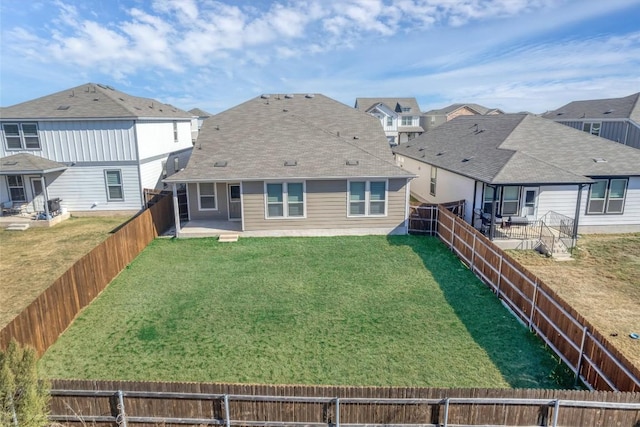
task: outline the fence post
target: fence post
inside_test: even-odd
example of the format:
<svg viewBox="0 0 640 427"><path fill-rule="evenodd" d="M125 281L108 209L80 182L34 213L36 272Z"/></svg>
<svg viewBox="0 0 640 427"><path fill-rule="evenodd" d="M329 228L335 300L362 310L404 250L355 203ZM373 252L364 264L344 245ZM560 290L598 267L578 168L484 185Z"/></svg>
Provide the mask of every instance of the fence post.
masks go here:
<svg viewBox="0 0 640 427"><path fill-rule="evenodd" d="M119 412L116 418L116 422L119 427L127 427L126 413L125 412L124 398L122 390L119 390L117 394L118 394L118 401L117 408Z"/></svg>
<svg viewBox="0 0 640 427"><path fill-rule="evenodd" d="M586 338L588 330L587 326L583 326L583 334L580 347L579 356L576 367L576 374L574 382L574 386L576 386L580 377L580 373L583 359L584 351L584 347L586 342Z"/></svg>
<svg viewBox="0 0 640 427"><path fill-rule="evenodd" d="M500 298L500 290L502 274L503 255L501 253L500 255L498 271L498 274L496 291L496 295Z"/></svg>
<svg viewBox="0 0 640 427"><path fill-rule="evenodd" d="M454 253L455 251L454 247L455 231L455 227L456 221L454 216L452 220L451 235L451 243L450 241L451 249Z"/></svg>
<svg viewBox="0 0 640 427"><path fill-rule="evenodd" d="M560 403L559 399L556 399L554 405L554 411L552 425L553 427L557 427L559 413Z"/></svg>
<svg viewBox="0 0 640 427"><path fill-rule="evenodd" d="M532 328L532 324L534 313L537 307L537 302L538 288L539 286L537 278L534 282L534 291L531 304L531 309L529 319L529 330L533 329Z"/></svg>
<svg viewBox="0 0 640 427"><path fill-rule="evenodd" d="M473 233L472 253L471 256L471 265L470 265L472 274L473 273L475 273L474 263L475 261L475 253L476 237L477 237L475 233Z"/></svg>
<svg viewBox="0 0 640 427"><path fill-rule="evenodd" d="M228 394L225 394L224 397L225 417L225 423L226 427L230 427L231 423L230 421L229 404L229 398Z"/></svg>
<svg viewBox="0 0 640 427"><path fill-rule="evenodd" d="M335 417L336 417L334 425L336 426L334 427L340 427L340 399L336 397L336 412Z"/></svg>
<svg viewBox="0 0 640 427"><path fill-rule="evenodd" d="M449 399L447 396L444 401L444 414L443 427L448 427L448 423L449 407Z"/></svg>

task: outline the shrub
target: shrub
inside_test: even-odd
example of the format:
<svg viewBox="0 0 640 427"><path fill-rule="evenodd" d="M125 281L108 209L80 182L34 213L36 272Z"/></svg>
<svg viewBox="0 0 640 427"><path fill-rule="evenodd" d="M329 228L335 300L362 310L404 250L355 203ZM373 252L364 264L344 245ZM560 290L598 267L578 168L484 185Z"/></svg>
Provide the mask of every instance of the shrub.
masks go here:
<svg viewBox="0 0 640 427"><path fill-rule="evenodd" d="M49 384L38 380L37 376L35 351L31 348L22 348L13 340L4 352L0 352L0 426L43 427L48 425L49 399Z"/></svg>

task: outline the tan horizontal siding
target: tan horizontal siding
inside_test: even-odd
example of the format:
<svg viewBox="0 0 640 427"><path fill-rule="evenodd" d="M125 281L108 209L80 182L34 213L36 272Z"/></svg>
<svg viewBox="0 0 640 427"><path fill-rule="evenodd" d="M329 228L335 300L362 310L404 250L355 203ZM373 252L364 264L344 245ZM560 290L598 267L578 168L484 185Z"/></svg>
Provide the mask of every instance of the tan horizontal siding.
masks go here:
<svg viewBox="0 0 640 427"><path fill-rule="evenodd" d="M216 198L218 210L216 211L200 211L198 208L198 193L197 184L193 183L194 184L188 184L189 208L191 220L228 220L227 191L227 185L224 183L216 183Z"/></svg>
<svg viewBox="0 0 640 427"><path fill-rule="evenodd" d="M245 217L245 231L272 230L327 229L369 228L392 228L403 224L405 219L406 179L390 179L388 185L387 217L371 217L351 218L347 217L347 180L330 180L306 181L306 219L265 219L264 185L262 181L243 183L243 210Z"/></svg>

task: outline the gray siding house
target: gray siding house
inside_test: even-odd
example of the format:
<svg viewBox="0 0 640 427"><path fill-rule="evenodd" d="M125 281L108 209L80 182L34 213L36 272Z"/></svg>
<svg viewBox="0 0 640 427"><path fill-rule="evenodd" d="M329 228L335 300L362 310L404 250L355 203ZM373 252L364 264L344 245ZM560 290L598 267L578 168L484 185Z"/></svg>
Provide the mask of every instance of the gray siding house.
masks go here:
<svg viewBox="0 0 640 427"><path fill-rule="evenodd" d="M319 94L292 94L288 95L262 95L205 120L192 155L185 169L164 180L173 187L176 202L181 187L186 190L188 213L187 223L176 222L176 236L184 237L190 236L190 228L198 225L203 232L198 235L220 235L220 230L241 231L245 235L276 235L403 234L407 232L409 181L414 175L396 166L384 133L374 117Z"/></svg>
<svg viewBox="0 0 640 427"><path fill-rule="evenodd" d="M523 114L505 114L490 116L462 116L429 131L407 144L394 149L397 163L406 170L419 175L412 183L412 192L421 199L435 203L466 200L465 220L477 226L477 213L504 220L515 217L530 222L546 220L551 216L568 218L577 228L577 232L640 232L640 151L535 116Z"/></svg>
<svg viewBox="0 0 640 427"><path fill-rule="evenodd" d="M575 101L557 109L543 114L543 117L588 133L635 148L640 149L640 92L623 98L599 99L595 100Z"/></svg>
<svg viewBox="0 0 640 427"><path fill-rule="evenodd" d="M143 189L162 189L161 179L185 166L192 149L192 115L175 107L151 99L132 96L104 85L89 83L0 110L0 203L21 206L22 213L48 212L47 200L60 199L61 208L70 212L122 211L137 211L145 205Z"/></svg>

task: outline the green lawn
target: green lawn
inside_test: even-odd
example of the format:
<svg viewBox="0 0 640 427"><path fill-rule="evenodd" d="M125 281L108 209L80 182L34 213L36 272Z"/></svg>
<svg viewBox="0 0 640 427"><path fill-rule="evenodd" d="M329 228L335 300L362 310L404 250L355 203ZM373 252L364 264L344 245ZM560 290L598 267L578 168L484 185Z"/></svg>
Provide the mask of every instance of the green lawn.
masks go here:
<svg viewBox="0 0 640 427"><path fill-rule="evenodd" d="M455 387L510 387L557 388L571 383L565 371L537 339L518 323L486 288L436 239L417 236L371 236L363 237L291 238L248 238L226 245L211 239L156 239L106 290L39 361L40 372L51 378L67 378L357 385L381 385Z"/></svg>

